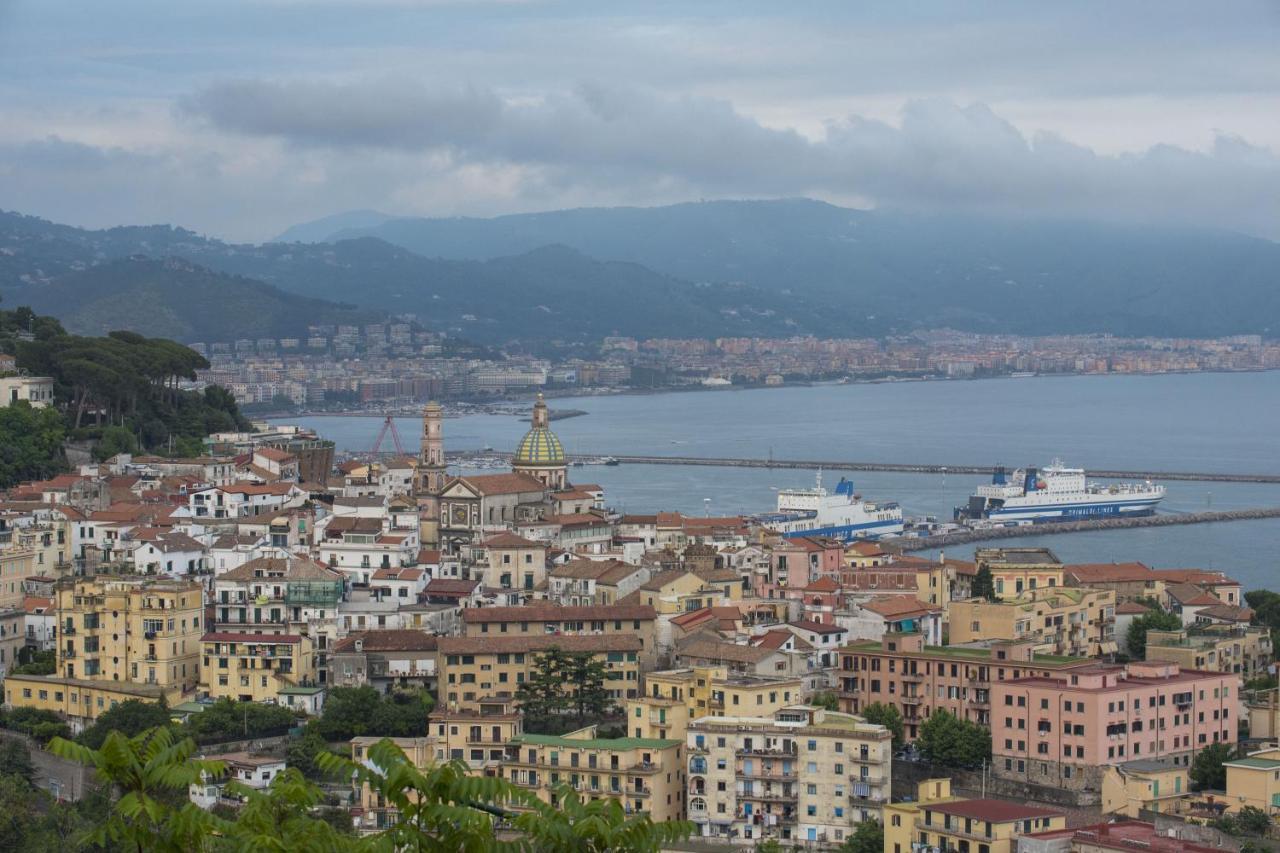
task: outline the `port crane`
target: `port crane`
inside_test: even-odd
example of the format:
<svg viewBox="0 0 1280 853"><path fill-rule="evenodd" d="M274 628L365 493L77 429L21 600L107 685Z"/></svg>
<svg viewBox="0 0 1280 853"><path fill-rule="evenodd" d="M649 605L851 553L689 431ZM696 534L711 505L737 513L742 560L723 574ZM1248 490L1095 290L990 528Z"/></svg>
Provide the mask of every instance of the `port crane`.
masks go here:
<svg viewBox="0 0 1280 853"><path fill-rule="evenodd" d="M382 445L389 433L397 456L405 456L405 451L392 414L387 414L371 449L371 455L376 457L382 453Z"/></svg>

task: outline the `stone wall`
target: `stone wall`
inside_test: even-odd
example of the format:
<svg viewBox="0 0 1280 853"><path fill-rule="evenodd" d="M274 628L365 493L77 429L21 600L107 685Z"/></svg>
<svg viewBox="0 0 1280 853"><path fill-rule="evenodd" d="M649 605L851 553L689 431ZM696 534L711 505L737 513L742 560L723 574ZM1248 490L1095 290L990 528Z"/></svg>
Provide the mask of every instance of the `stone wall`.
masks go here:
<svg viewBox="0 0 1280 853"><path fill-rule="evenodd" d="M35 769L34 785L64 800L77 802L88 792L97 787L96 771L71 760L59 757L45 750L35 741L21 733L0 729L0 737L21 742L27 746Z"/></svg>
<svg viewBox="0 0 1280 853"><path fill-rule="evenodd" d="M918 783L929 778L950 777L954 794L970 798L979 798L984 795L983 772L938 767L926 762L917 762L894 759L892 773L892 794L895 801L908 797L915 798ZM989 768L986 773L985 797L1024 801L1029 800L1069 808L1095 806L1101 801L1098 791L1078 791L996 777Z"/></svg>

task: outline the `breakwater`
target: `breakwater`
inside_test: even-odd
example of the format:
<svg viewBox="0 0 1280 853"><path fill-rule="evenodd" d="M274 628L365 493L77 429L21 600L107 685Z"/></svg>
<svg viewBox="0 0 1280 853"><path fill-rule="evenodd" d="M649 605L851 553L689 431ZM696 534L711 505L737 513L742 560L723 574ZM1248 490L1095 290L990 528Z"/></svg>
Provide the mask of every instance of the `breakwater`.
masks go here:
<svg viewBox="0 0 1280 853"><path fill-rule="evenodd" d="M836 471L862 471L935 474L971 474L991 476L994 471L994 466L869 462L842 460L808 460L640 455L601 454L610 455L621 463L641 464L790 469L824 469ZM1256 473L1242 474L1197 472L1089 469L1088 476L1099 479L1205 481L1251 483L1280 483L1280 474ZM462 453L457 458L466 458Z"/></svg>
<svg viewBox="0 0 1280 853"><path fill-rule="evenodd" d="M1021 526L966 530L924 537L902 537L883 540L902 552L929 550L972 543L1030 536L1038 536L1098 530L1138 528L1261 519L1280 518L1280 507L1154 515L1132 518L1111 518L1037 524Z"/></svg>

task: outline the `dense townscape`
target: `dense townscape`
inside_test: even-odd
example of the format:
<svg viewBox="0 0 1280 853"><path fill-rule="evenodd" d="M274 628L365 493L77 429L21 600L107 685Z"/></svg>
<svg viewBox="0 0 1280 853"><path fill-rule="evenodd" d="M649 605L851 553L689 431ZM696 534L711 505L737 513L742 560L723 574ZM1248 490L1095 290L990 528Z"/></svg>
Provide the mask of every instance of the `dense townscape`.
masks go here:
<svg viewBox="0 0 1280 853"><path fill-rule="evenodd" d="M540 398L507 472L453 475L445 463L445 423L438 403L424 407L419 453L335 461L333 444L300 428L264 425L206 435L199 456L120 452L50 478L13 484L0 503L0 649L6 749L28 749L27 778L61 802L87 799L101 782L77 768L121 747L111 729L139 738L191 736L181 797L211 821L257 814L265 794L308 779L320 786L327 832L372 838L403 828L409 801L386 793L391 764L493 783L497 832L520 838L522 815L568 803L618 803L618 821L640 816L669 830L666 845L692 839L897 853L922 848L990 853L1139 846L1209 848L1248 832L1270 810L1280 751L1264 745L1276 730L1272 626L1280 623L1279 599L1210 569L1157 570L1137 562L1067 565L1043 548L978 548L972 559L907 557L876 541L778 533L750 518L614 513L601 486L577 481ZM55 403L50 386L9 406L42 409Z"/></svg>
<svg viewBox="0 0 1280 853"><path fill-rule="evenodd" d="M240 404L286 410L292 407L351 409L370 406L405 405L424 398L475 399L547 389L615 390L770 385L807 381L944 378L956 379L1030 374L1143 374L1177 372L1258 370L1280 368L1280 346L1253 334L1216 339L1120 338L1109 336L1030 337L965 333L949 330L920 332L908 337L851 339L790 338L648 339L611 336L590 347L567 345L531 356L519 350L482 352L410 322L357 326L312 326L308 337L245 339L216 343L196 342L191 347L210 361L210 368L200 372L200 380L229 388Z"/></svg>

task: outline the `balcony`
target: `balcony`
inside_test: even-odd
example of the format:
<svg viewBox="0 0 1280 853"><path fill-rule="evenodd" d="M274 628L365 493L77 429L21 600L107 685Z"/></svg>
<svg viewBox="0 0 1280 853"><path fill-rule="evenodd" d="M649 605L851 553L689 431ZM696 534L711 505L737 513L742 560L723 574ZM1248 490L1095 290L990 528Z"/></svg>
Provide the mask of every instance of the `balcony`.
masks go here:
<svg viewBox="0 0 1280 853"><path fill-rule="evenodd" d="M787 749L773 748L755 747L739 750L739 754L746 755L771 756L791 756L793 757L797 755L797 749L794 745Z"/></svg>
<svg viewBox="0 0 1280 853"><path fill-rule="evenodd" d="M885 784L885 778L880 775L875 775L859 776L855 775L849 777L851 782L865 784L871 786L879 786ZM864 799L866 798L853 797L856 799ZM850 797L855 796L851 794Z"/></svg>
<svg viewBox="0 0 1280 853"><path fill-rule="evenodd" d="M917 672L905 672L901 674L901 679L906 682L920 683L924 681L924 675Z"/></svg>
<svg viewBox="0 0 1280 853"><path fill-rule="evenodd" d="M900 697L901 701L904 705L919 705L925 702L926 697L919 695L904 695Z"/></svg>
<svg viewBox="0 0 1280 853"><path fill-rule="evenodd" d="M772 790L753 793L742 792L738 794L739 799L744 799L757 801L780 802L796 801L798 798L798 791L793 789L789 792Z"/></svg>

